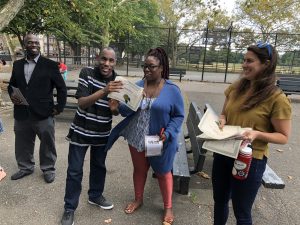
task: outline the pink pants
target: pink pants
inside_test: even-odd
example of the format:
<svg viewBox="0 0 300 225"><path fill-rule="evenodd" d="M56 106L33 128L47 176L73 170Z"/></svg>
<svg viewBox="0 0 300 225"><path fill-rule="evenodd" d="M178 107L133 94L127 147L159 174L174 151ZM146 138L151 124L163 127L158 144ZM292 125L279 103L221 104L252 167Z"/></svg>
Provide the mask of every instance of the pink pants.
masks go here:
<svg viewBox="0 0 300 225"><path fill-rule="evenodd" d="M144 187L146 182L148 170L149 170L150 165L146 157L145 156L145 152L138 152L135 148L130 145L129 146L134 169L133 174L133 178L135 194L135 200L139 200L143 201ZM172 208L172 204L173 182L173 177L171 172L169 172L165 174L156 174L157 177L164 204L164 208Z"/></svg>

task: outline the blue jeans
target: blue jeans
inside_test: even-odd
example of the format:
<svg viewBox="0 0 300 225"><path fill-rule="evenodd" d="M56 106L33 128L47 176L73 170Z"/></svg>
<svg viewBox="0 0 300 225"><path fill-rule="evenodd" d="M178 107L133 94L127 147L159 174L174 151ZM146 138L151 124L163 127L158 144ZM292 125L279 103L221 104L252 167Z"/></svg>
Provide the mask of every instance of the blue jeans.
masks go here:
<svg viewBox="0 0 300 225"><path fill-rule="evenodd" d="M252 218L251 214L252 206L256 197L257 193L262 181L262 177L267 163L267 158L265 157L261 160L253 158L251 164L248 176L245 180L238 180L232 176L232 171L234 159L218 154L214 154L214 157L212 173L213 195L214 201L214 225L225 225L227 221L229 211L228 204L231 197L235 217L237 221L236 225L252 225Z"/></svg>
<svg viewBox="0 0 300 225"><path fill-rule="evenodd" d="M82 188L83 166L85 155L87 151L89 146L79 146L71 144L69 146L68 165L65 195L64 199L65 203L64 209L71 211L75 211L78 205L80 195ZM89 188L88 193L90 201L98 198L102 195L104 188L106 174L106 170L105 161L108 152L104 151L105 147L95 146L90 146L90 165Z"/></svg>

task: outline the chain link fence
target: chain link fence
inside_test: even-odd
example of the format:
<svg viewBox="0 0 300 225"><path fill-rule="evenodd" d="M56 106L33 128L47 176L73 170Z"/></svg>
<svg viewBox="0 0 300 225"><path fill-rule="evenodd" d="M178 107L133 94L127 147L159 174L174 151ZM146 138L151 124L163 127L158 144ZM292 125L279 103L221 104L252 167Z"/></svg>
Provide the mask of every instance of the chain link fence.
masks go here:
<svg viewBox="0 0 300 225"><path fill-rule="evenodd" d="M279 74L287 74L300 75L300 48L299 44L300 38L300 34L265 33L239 32L235 31L231 25L228 29L219 29L209 30L207 26L204 30L195 30L154 27L136 27L137 32L118 39L112 42L111 45L116 51L117 55L117 69L123 71L123 75L133 75L142 74L140 67L144 60L144 56L149 49L159 46L164 48L168 54L170 62L170 67L177 68L186 69L188 74L198 76L198 80L206 80L205 77L212 73L218 75L220 80L227 82L227 74L240 74L242 70L241 64L247 47L259 41L267 41L278 49L279 59L276 72ZM95 46L85 46L77 45L76 47L68 45L66 42L58 41L52 43L46 40L45 54L53 58L58 61L62 61L69 65L74 67L87 66L91 66L95 64L100 51L99 47Z"/></svg>

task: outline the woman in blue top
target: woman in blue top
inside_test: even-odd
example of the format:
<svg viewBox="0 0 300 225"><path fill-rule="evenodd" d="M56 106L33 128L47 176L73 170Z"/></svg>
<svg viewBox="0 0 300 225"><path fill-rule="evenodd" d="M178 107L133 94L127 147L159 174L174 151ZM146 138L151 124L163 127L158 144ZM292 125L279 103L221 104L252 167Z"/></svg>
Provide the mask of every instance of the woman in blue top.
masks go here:
<svg viewBox="0 0 300 225"><path fill-rule="evenodd" d="M144 89L144 97L140 106L136 112L132 111L122 104L119 105L116 100L111 100L110 104L111 110L115 110L119 106L119 110L122 116L127 117L113 129L106 148L109 149L119 136L123 136L128 142L134 169L133 174L133 178L135 194L135 200L127 205L125 209L125 213L130 214L142 205L144 189L145 184L149 167L151 166L157 176L164 203L164 211L163 224L172 224L174 219L172 208L173 176L171 172L175 154L177 150L177 136L180 131L184 118L184 105L182 96L179 88L169 80L169 64L167 55L162 48L150 49L146 56L145 63L143 66L144 78L136 83ZM161 140L163 140L163 146L161 155L157 156L146 157L145 150L145 135L159 135Z"/></svg>

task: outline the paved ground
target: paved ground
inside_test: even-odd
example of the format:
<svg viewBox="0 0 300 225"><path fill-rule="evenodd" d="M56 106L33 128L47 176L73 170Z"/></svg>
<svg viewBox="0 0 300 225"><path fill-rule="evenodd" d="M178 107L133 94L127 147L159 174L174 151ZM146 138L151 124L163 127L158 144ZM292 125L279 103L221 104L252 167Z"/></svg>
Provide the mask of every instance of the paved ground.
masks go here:
<svg viewBox="0 0 300 225"><path fill-rule="evenodd" d="M74 114L72 110L67 110L56 118L56 139L58 156L57 165L57 178L53 184L45 184L38 166L38 140L36 147L35 157L37 166L34 174L17 181L11 181L10 177L17 169L14 154L13 116L11 109L0 109L0 115L4 123L6 131L0 138L0 164L6 171L8 176L0 182L0 225L13 225L17 224L28 225L52 225L59 224L63 209L63 201L67 164L68 143L64 139ZM132 215L125 215L123 209L127 202L133 198L133 191L131 175L132 171L131 161L126 143L120 139L109 153L107 160L107 170L108 168L105 196L114 202L115 208L110 211L105 211L87 204L88 175L89 167L89 154L87 155L84 168L83 188L79 206L76 212L75 219L76 224L81 225L107 224L104 220L111 219L111 224L118 225L156 225L161 224L161 218L163 213L161 196L159 192L157 181L151 177L151 170L146 184L144 206ZM292 96L293 114L293 131L289 142L286 146L271 145L271 157L269 164L283 179L286 183L286 188L282 190L274 190L261 188L254 206L253 213L254 225L294 225L299 224L300 218L299 210L300 198L299 187L300 183L299 174L300 157L298 152L299 140L300 105L298 96ZM211 181L193 174L191 182L189 195L174 194L174 211L177 225L212 225L213 206ZM228 84L212 83L205 83L194 81L184 81L178 84L184 93L186 101L195 101L199 106L203 106L206 102L211 104L217 111L221 110L223 102L223 92ZM212 158L210 153L205 162L204 171L210 175ZM235 221L231 210L228 225L234 225ZM114 123L120 122L121 117L116 117ZM72 76L76 79L76 72L68 77ZM4 98L8 100L7 96L4 92ZM276 151L279 149L284 151Z"/></svg>

